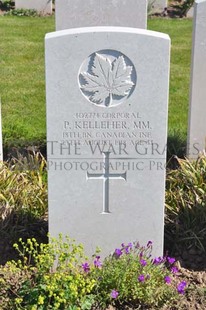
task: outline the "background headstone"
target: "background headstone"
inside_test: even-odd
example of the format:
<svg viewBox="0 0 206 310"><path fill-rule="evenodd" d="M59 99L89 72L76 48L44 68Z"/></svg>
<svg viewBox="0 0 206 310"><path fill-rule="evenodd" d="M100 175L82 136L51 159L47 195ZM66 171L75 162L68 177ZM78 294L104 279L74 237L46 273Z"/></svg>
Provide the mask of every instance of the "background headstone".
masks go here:
<svg viewBox="0 0 206 310"><path fill-rule="evenodd" d="M194 14L194 6L192 6L187 13L187 17L189 18L193 18Z"/></svg>
<svg viewBox="0 0 206 310"><path fill-rule="evenodd" d="M166 8L168 3L167 2L169 1L165 0L148 0L149 12L149 13L153 12L151 13L159 12L163 12L165 8Z"/></svg>
<svg viewBox="0 0 206 310"><path fill-rule="evenodd" d="M1 111L1 98L0 101L0 161L4 160L3 159L3 147L2 132L2 127L1 118L2 120Z"/></svg>
<svg viewBox="0 0 206 310"><path fill-rule="evenodd" d="M206 0L197 0L194 7L193 32L193 42L192 59L191 74L190 97L190 107L189 116L188 133L188 137L187 154L189 158L197 158L199 152L201 152L206 149Z"/></svg>
<svg viewBox="0 0 206 310"><path fill-rule="evenodd" d="M46 86L47 108L47 141L49 208L49 229L51 236L57 236L60 232L64 235L69 235L84 244L88 254L94 253L96 246L101 246L104 255L108 254L123 242L139 241L143 245L149 240L154 241L154 255L163 255L163 243L165 176L167 126L170 39L167 35L139 29L116 27L93 27L67 30L46 34Z"/></svg>
<svg viewBox="0 0 206 310"><path fill-rule="evenodd" d="M34 9L40 13L44 15L47 14L52 14L52 0L15 0L15 8L18 9Z"/></svg>
<svg viewBox="0 0 206 310"><path fill-rule="evenodd" d="M82 27L101 26L114 26L131 27L147 29L147 0L86 0L56 0L55 5L56 30L60 30L74 28Z"/></svg>

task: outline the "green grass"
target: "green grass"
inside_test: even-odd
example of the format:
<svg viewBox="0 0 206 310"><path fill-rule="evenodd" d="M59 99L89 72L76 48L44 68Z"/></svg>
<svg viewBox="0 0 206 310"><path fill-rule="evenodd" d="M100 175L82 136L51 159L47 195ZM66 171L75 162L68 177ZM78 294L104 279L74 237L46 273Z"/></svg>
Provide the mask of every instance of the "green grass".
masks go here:
<svg viewBox="0 0 206 310"><path fill-rule="evenodd" d="M5 16L0 18L0 77L1 81L0 86L0 93L2 100L3 132L4 145L29 145L45 143L46 135L46 122L44 66L44 37L47 32L54 31L54 17L39 18L23 17L15 17ZM148 28L152 30L164 32L169 34L172 40L171 70L170 93L169 118L169 141L173 141L177 145L186 141L188 111L191 47L192 21L187 19L152 19L148 21Z"/></svg>
<svg viewBox="0 0 206 310"><path fill-rule="evenodd" d="M192 19L174 19L166 20L154 19L148 21L148 28L151 30L159 31L167 33L170 36L172 45L171 52L170 86L169 109L169 121L168 125L169 129L168 136L169 142L172 142L176 144L176 155L178 152L178 145L180 145L186 141L188 117L189 98L190 78L191 49L192 47Z"/></svg>
<svg viewBox="0 0 206 310"><path fill-rule="evenodd" d="M45 131L46 133L45 116L46 112L45 105L45 92L44 69L44 39L45 33L50 32L54 30L54 18L8 17L0 17L0 48L1 52L0 65L0 91L2 103L2 116L4 145L21 145L38 143L45 141Z"/></svg>

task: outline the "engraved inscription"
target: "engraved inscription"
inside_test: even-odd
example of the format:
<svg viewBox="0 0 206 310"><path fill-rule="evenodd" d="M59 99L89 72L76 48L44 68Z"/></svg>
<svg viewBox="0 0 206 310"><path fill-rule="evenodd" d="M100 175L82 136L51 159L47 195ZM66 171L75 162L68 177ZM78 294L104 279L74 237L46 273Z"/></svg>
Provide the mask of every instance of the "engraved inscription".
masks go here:
<svg viewBox="0 0 206 310"><path fill-rule="evenodd" d="M63 125L62 140L72 145L77 144L80 146L89 146L89 148L98 145L105 146L104 152L108 146L108 149L111 153L110 146L126 145L125 152L131 153L135 146L136 145L151 145L153 142L153 134L154 126L150 120L138 112L129 113L131 112L96 112L92 113L83 112L81 113L77 113L73 115L73 120L64 120Z"/></svg>
<svg viewBox="0 0 206 310"><path fill-rule="evenodd" d="M116 173L117 174L111 173L109 171L109 156L110 152L103 152L104 158L104 173L97 174L97 173L92 174L87 172L87 178L90 179L102 179L103 181L103 209L102 214L108 214L110 213L109 208L109 180L112 179L122 179L126 181L126 172L120 174Z"/></svg>
<svg viewBox="0 0 206 310"><path fill-rule="evenodd" d="M118 52L111 53L112 51L107 54L106 52L102 54L98 52L91 55L88 64L88 68L84 68L84 66L80 69L79 80L81 90L84 96L91 102L97 105L105 107L110 107L118 104L122 102L129 97L134 88L136 80L135 76L134 67L128 59L122 54Z"/></svg>

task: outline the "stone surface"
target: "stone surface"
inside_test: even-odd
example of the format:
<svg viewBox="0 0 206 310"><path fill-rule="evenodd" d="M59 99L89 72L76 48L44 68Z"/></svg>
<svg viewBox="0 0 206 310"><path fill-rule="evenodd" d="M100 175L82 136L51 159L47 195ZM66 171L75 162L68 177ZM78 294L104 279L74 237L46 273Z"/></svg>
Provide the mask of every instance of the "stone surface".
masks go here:
<svg viewBox="0 0 206 310"><path fill-rule="evenodd" d="M4 160L3 159L3 147L2 132L2 123L1 118L2 120L1 111L1 98L0 101L0 161Z"/></svg>
<svg viewBox="0 0 206 310"><path fill-rule="evenodd" d="M149 11L153 13L157 12L161 12L164 11L164 10L167 6L167 0L148 0Z"/></svg>
<svg viewBox="0 0 206 310"><path fill-rule="evenodd" d="M15 8L18 9L34 9L38 11L40 13L45 15L46 14L52 14L52 0L15 0Z"/></svg>
<svg viewBox="0 0 206 310"><path fill-rule="evenodd" d="M206 81L206 1L198 0L195 4L194 10L193 29L193 44L192 59L191 74L190 97L190 107L189 116L188 133L187 154L189 158L197 158L198 154L203 151L206 147L206 89L205 85Z"/></svg>
<svg viewBox="0 0 206 310"><path fill-rule="evenodd" d="M60 30L74 28L82 27L101 26L115 26L130 27L141 28L145 29L147 26L147 1L145 0L87 0L88 1L82 0L56 0L55 7L56 26L56 30Z"/></svg>
<svg viewBox="0 0 206 310"><path fill-rule="evenodd" d="M194 7L195 6L191 7L189 11L187 13L187 17L189 18L193 18L194 14Z"/></svg>
<svg viewBox="0 0 206 310"><path fill-rule="evenodd" d="M138 241L145 245L151 239L154 243L154 255L162 255L163 245L165 172L164 166L166 154L168 95L170 40L167 35L139 29L116 27L92 27L66 30L47 34L46 39L46 84L47 106L47 144L49 200L49 231L52 236L56 236L60 233L67 234L84 244L89 255L95 251L96 245L101 247L105 256L123 243Z"/></svg>

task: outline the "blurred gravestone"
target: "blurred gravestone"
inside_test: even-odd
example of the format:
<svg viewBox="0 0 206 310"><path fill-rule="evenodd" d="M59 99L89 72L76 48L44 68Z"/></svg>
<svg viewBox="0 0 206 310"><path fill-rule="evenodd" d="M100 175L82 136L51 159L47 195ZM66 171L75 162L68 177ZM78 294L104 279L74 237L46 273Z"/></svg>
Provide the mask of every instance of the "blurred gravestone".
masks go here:
<svg viewBox="0 0 206 310"><path fill-rule="evenodd" d="M55 5L56 30L60 30L74 28L82 27L99 26L118 26L140 28L146 29L147 25L147 0L99 0L56 0Z"/></svg>
<svg viewBox="0 0 206 310"><path fill-rule="evenodd" d="M52 0L15 0L15 8L18 9L33 9L42 14L42 15L51 14L52 14Z"/></svg>
<svg viewBox="0 0 206 310"><path fill-rule="evenodd" d="M189 114L188 135L187 154L189 158L193 159L197 158L198 154L206 150L206 145L206 81L206 0L196 0L194 8L193 31L193 42L192 59L191 74L190 97L190 109Z"/></svg>
<svg viewBox="0 0 206 310"><path fill-rule="evenodd" d="M148 11L149 15L151 13L161 13L163 12L166 7L167 9L167 0L148 0Z"/></svg>
<svg viewBox="0 0 206 310"><path fill-rule="evenodd" d="M187 13L187 17L189 18L193 18L194 14L194 6L192 6Z"/></svg>

